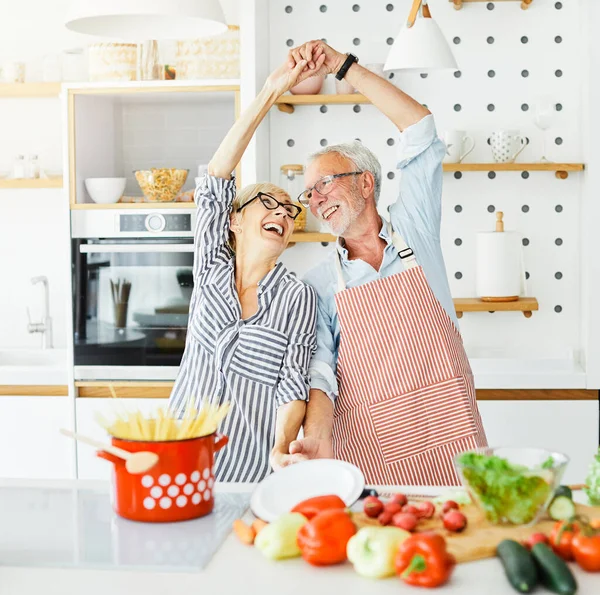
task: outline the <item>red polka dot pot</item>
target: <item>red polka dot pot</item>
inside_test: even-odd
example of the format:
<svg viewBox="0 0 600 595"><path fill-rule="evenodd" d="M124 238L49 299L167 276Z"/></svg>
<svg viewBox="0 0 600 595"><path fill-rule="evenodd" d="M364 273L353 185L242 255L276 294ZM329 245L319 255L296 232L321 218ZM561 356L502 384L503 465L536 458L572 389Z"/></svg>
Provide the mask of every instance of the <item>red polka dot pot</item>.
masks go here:
<svg viewBox="0 0 600 595"><path fill-rule="evenodd" d="M152 442L125 440L112 438L112 445L131 452L148 451L158 454L159 462L146 473L135 475L128 472L125 467L125 461L103 451L98 451L96 455L114 463L112 479L112 501L114 510L119 516L131 520L145 522L173 522L193 519L207 515L213 510L214 504L213 492L214 482L213 466L214 454L227 444L228 436L212 434L198 438L176 441Z"/></svg>

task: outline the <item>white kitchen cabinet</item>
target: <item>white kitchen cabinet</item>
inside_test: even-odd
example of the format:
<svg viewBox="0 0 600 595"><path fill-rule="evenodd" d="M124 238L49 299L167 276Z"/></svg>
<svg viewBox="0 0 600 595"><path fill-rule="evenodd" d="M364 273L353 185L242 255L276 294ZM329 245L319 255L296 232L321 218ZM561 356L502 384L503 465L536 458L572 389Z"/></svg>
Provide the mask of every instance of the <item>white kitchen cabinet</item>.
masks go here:
<svg viewBox="0 0 600 595"><path fill-rule="evenodd" d="M85 435L110 443L110 437L94 418L98 412L108 419L116 413L124 409L131 412L139 410L145 413L155 412L157 408L167 405L167 399L152 398L148 399L125 399L115 400L111 398L76 398L76 417L77 431ZM77 477L83 479L98 479L105 480L111 477L112 463L96 456L96 449L85 444L77 443Z"/></svg>
<svg viewBox="0 0 600 595"><path fill-rule="evenodd" d="M42 479L73 478L74 474L73 441L58 433L61 427L69 428L71 424L71 412L72 402L66 397L32 396L1 396L0 404L0 478L31 478Z"/></svg>
<svg viewBox="0 0 600 595"><path fill-rule="evenodd" d="M599 441L599 406L597 401L578 401L574 400L554 401L477 401L490 446L539 447L562 452L569 456L570 460L563 478L563 483L582 483L587 473L588 466L597 450Z"/></svg>

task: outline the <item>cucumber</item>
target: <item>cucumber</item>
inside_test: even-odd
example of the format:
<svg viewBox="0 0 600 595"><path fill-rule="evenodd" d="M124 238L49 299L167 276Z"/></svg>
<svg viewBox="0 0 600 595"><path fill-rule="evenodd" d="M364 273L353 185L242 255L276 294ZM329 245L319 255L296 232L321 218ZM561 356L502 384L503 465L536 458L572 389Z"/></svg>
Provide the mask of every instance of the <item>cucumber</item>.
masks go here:
<svg viewBox="0 0 600 595"><path fill-rule="evenodd" d="M574 501L565 495L559 495L554 498L549 507L548 512L550 517L554 520L558 521L571 519L576 514Z"/></svg>
<svg viewBox="0 0 600 595"><path fill-rule="evenodd" d="M573 595L577 590L577 584L574 577L565 561L559 557L544 543L536 543L532 549L532 555L537 565L542 583L551 591L560 595Z"/></svg>
<svg viewBox="0 0 600 595"><path fill-rule="evenodd" d="M555 498L560 496L564 496L572 500L573 498L572 491L570 487L565 485L560 485L555 491L554 496Z"/></svg>
<svg viewBox="0 0 600 595"><path fill-rule="evenodd" d="M496 552L502 563L507 577L512 587L517 591L521 593L530 593L538 583L538 573L536 565L530 552L521 544L513 540L505 539L497 547Z"/></svg>

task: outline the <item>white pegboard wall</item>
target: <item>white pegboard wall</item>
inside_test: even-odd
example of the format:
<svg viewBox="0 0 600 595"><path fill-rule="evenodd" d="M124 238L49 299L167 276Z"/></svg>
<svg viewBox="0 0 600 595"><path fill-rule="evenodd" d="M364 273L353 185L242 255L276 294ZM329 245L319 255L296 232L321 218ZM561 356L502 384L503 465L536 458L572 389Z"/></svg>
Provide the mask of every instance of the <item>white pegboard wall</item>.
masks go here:
<svg viewBox="0 0 600 595"><path fill-rule="evenodd" d="M451 44L461 71L392 76L392 82L429 107L434 115L440 137L446 129L464 129L476 140L476 148L464 162L489 162L493 160L486 140L494 129L517 130L531 141L518 158L519 163L537 161L541 155L542 132L534 125L534 108L538 97L549 95L556 107L551 128L546 133L547 156L554 161L577 162L582 160L581 121L582 43L579 0L535 0L526 12L516 2L465 4L459 12L447 0L430 0L431 11ZM503 210L507 229L519 231L526 239L524 249L525 269L529 272L528 294L539 298L540 310L527 320L519 313L466 313L460 323L465 342L473 353L489 348L509 351L516 343L534 356L559 355L580 349L580 222L581 174L572 173L567 180L557 180L552 172L500 172L496 174L467 172L460 174L444 173L442 243L452 292L455 297L474 296L475 232L494 229L495 210ZM311 39L323 38L338 51L357 53L362 64L385 61L392 39L396 36L409 11L411 0L270 0L271 68L282 63L289 48ZM278 184L281 163L304 163L307 155L325 145L358 137L378 155L383 166L382 207L396 200L399 177L395 169L397 132L391 123L371 105L298 107L292 115L273 110L270 117L271 179ZM309 267L308 260L317 263L331 248L301 245L291 249L284 257L286 264L301 274ZM324 93L334 92L333 80L327 80Z"/></svg>

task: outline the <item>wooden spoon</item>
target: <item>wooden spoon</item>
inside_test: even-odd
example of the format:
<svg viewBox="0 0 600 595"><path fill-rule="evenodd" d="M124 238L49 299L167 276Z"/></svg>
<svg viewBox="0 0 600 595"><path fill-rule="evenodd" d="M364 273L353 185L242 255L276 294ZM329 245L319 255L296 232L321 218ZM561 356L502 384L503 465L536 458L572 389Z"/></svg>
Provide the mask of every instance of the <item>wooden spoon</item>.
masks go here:
<svg viewBox="0 0 600 595"><path fill-rule="evenodd" d="M146 472L156 465L160 457L155 453L147 451L132 452L107 444L101 442L87 436L84 436L66 429L61 429L60 432L64 435L112 454L117 457L125 460L125 466L127 471L132 474L140 474Z"/></svg>

